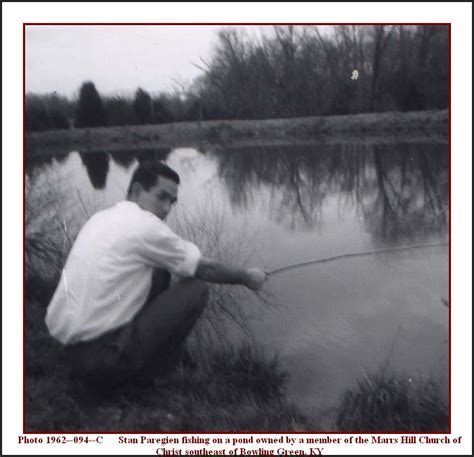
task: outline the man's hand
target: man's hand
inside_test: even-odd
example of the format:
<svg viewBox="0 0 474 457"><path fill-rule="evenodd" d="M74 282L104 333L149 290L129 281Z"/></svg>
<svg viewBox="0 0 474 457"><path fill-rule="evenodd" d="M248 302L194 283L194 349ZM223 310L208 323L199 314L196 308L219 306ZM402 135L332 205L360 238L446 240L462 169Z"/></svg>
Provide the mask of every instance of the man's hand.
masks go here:
<svg viewBox="0 0 474 457"><path fill-rule="evenodd" d="M267 273L263 269L259 268L250 268L246 269L246 275L245 286L252 290L256 291L261 288L267 277Z"/></svg>

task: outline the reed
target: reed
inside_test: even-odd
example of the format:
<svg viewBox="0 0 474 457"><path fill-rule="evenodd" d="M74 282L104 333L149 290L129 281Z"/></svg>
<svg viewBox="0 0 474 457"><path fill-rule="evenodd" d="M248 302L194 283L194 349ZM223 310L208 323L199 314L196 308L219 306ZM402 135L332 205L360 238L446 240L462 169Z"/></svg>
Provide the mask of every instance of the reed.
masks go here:
<svg viewBox="0 0 474 457"><path fill-rule="evenodd" d="M388 373L384 368L372 373L366 373L364 377L356 380L355 386L349 389L343 394L341 402L337 410L336 426L340 431L362 432L448 432L448 408L440 389L439 385L434 379L418 377L412 378L396 373Z"/></svg>

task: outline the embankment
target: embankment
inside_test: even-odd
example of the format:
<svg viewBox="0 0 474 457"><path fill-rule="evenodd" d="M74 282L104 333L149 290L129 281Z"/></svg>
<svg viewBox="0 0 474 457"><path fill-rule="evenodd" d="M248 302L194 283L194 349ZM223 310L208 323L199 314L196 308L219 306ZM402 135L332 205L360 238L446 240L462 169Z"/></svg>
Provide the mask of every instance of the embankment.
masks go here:
<svg viewBox="0 0 474 457"><path fill-rule="evenodd" d="M193 146L208 144L244 145L249 144L329 141L327 142L356 140L363 141L368 138L396 141L411 139L437 141L447 141L448 131L448 110L434 110L433 111L376 113L285 119L201 121L154 125L87 128L29 133L26 136L26 154L35 154L61 152L80 149L85 152L90 149L108 151L153 147L166 148Z"/></svg>

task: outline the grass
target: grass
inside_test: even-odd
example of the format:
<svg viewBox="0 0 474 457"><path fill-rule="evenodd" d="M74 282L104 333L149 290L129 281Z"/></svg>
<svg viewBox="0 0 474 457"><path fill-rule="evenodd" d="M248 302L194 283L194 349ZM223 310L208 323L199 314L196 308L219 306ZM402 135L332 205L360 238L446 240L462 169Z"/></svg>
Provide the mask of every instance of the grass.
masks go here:
<svg viewBox="0 0 474 457"><path fill-rule="evenodd" d="M285 397L286 375L279 365L277 358L265 355L261 349L247 345L221 347L193 359L193 363L181 363L169 377L166 384L128 384L104 395L77 381L69 379L63 349L48 336L44 323L45 306L37 302L29 302L27 311L26 328L27 332L26 349L26 428L28 432L93 431L136 431L144 432L177 431L294 431L308 428L306 420Z"/></svg>
<svg viewBox="0 0 474 457"><path fill-rule="evenodd" d="M205 256L211 258L243 268L249 263L249 259L256 254L251 247L255 233L251 233L245 226L238 232L226 221L225 212L210 188L204 198L205 204L196 204L191 214L187 209L181 206L174 211L170 222L180 236L198 245ZM202 318L194 333L198 335L197 342L199 346L204 340L207 345L214 345L216 341L226 345L229 326L236 327L247 339L251 339L252 335L248 325L249 320L245 310L253 306L246 307L245 303L251 303L255 306L270 308L274 307L275 301L265 289L256 292L252 292L243 287L214 284L211 289L211 296Z"/></svg>
<svg viewBox="0 0 474 457"><path fill-rule="evenodd" d="M440 392L439 385L432 379L414 379L394 373L388 373L382 369L373 373L368 373L362 378L357 380L355 387L349 389L343 394L341 402L338 408L336 422L339 430L359 432L448 432L448 408Z"/></svg>
<svg viewBox="0 0 474 457"><path fill-rule="evenodd" d="M431 377L410 377L402 373L393 371L390 367L390 362L402 327L399 327L384 361L377 370L365 373L363 377L356 379L355 385L344 392L336 409L335 423L338 430L354 432L448 432L448 407L440 388L440 384Z"/></svg>

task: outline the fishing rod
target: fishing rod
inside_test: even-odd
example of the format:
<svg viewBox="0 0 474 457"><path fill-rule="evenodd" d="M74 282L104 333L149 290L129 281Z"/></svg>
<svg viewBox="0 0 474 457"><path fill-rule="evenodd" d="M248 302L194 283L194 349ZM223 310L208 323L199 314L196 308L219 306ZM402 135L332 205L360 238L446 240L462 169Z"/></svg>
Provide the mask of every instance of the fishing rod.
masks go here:
<svg viewBox="0 0 474 457"><path fill-rule="evenodd" d="M438 243L436 244L431 244L396 247L386 248L377 250L369 251L358 253L352 253L339 255L326 258L308 261L292 264L278 268L273 270L267 271L267 275L272 275L286 271L290 269L297 268L309 265L316 264L325 263L345 258L359 257L378 254L383 253L401 251L437 247L448 246L448 243Z"/></svg>

